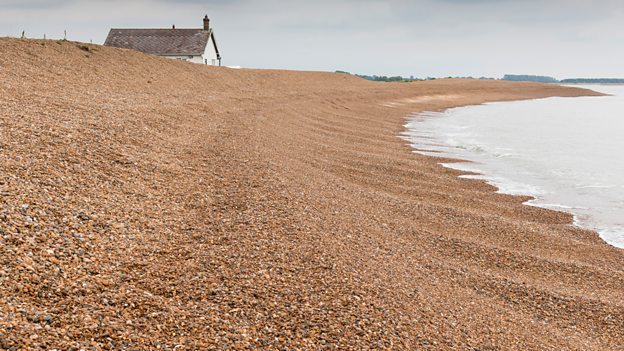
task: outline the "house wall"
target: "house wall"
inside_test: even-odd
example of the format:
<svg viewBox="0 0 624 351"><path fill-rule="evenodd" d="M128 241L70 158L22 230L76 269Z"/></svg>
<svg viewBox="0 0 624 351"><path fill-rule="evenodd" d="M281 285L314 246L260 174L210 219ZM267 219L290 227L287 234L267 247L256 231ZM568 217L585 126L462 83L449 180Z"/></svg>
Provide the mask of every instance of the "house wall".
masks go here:
<svg viewBox="0 0 624 351"><path fill-rule="evenodd" d="M214 45L212 41L212 38L210 38L206 46L206 48L203 55L202 56L202 63L204 63L210 65L218 66L219 64L217 57L216 51L214 49Z"/></svg>
<svg viewBox="0 0 624 351"><path fill-rule="evenodd" d="M168 56L163 56L170 59L182 60L194 63L200 64L204 64L204 58L201 56L172 56L166 55Z"/></svg>

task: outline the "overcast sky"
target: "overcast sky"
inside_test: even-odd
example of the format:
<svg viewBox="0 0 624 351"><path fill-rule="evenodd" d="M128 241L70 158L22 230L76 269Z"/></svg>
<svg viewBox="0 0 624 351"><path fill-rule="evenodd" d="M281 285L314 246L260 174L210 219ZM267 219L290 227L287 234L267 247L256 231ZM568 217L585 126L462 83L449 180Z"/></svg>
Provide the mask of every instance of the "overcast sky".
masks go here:
<svg viewBox="0 0 624 351"><path fill-rule="evenodd" d="M201 27L203 15L208 14L226 65L248 67L334 71L345 70L353 73L414 76L418 77L479 76L500 77L506 73L551 75L558 78L579 77L624 77L624 1L614 0L360 0L289 0L55 0L0 0L0 36L20 36L23 29L28 37L62 38L65 29L70 40L103 43L110 28L134 28Z"/></svg>

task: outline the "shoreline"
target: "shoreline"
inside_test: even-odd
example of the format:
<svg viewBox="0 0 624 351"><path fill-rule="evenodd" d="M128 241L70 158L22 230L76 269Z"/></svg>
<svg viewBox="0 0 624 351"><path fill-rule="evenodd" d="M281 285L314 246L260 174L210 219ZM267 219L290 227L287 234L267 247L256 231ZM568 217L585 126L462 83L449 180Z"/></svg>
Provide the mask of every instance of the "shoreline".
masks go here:
<svg viewBox="0 0 624 351"><path fill-rule="evenodd" d="M598 237L608 245L620 249L624 249L624 245L608 241L604 236L607 232L614 232L612 227L607 228L602 224L604 228L600 229L601 224L594 220L593 222L581 219L582 214L574 211L578 207L564 203L553 202L539 195L538 191L526 188L535 186L525 182L518 183L507 178L507 183L496 179L496 171L489 172L479 169L473 169L469 165L492 162L487 160L475 161L479 158L472 151L465 155L455 154L454 147L446 144L442 141L435 138L440 144L429 149L422 142L422 135L414 135L419 132L415 127L410 125L432 117L431 114L443 114L447 111L456 109L459 107L452 107L442 111L425 111L411 115L407 118L404 126L405 130L400 136L409 143L415 153L426 156L445 159L437 164L443 167L463 172L458 178L465 179L483 181L496 188L495 192L524 198L523 205L530 206L566 213L572 215L570 226L595 232ZM584 85L583 89L591 89L591 86ZM530 100L550 99L547 97ZM599 92L599 94L608 95L607 93ZM470 105L461 108L480 105ZM486 105L491 103L486 101ZM469 167L461 166L465 164ZM517 189L519 185L522 189Z"/></svg>
<svg viewBox="0 0 624 351"><path fill-rule="evenodd" d="M0 226L0 347L38 348L181 349L237 348L248 349L364 349L619 350L624 336L624 253L600 241L593 232L569 227L569 214L522 205L522 198L495 193L492 185L458 179L459 172L438 166L439 159L417 154L399 137L409 113L496 101L595 94L587 90L539 84L460 80L381 84L332 73L234 69L207 67L94 45L87 52L71 42L0 39L0 109Z"/></svg>
<svg viewBox="0 0 624 351"><path fill-rule="evenodd" d="M463 172L456 177L462 179L476 181L481 181L496 188L495 193L517 197L522 199L522 204L526 206L530 206L547 210L568 214L573 216L569 225L583 230L588 230L596 233L596 236L606 244L615 248L624 250L624 248L610 243L605 240L600 233L600 230L587 225L582 225L578 215L572 212L573 207L563 204L545 204L533 203L540 200L539 196L528 192L516 191L506 191L493 180L489 179L487 175L479 171L465 170L452 165L467 163L476 163L468 159L437 156L431 154L431 153L440 151L419 150L430 154L421 153L418 149L414 149L414 152L429 157L440 158L444 158L445 161L437 163L442 167L453 170ZM448 161L449 159L454 161Z"/></svg>

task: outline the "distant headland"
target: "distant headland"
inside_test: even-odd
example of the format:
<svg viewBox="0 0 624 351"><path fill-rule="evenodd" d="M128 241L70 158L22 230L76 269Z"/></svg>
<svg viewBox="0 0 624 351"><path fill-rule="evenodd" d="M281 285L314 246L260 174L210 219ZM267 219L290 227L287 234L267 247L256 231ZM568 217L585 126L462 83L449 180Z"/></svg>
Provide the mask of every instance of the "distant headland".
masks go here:
<svg viewBox="0 0 624 351"><path fill-rule="evenodd" d="M560 80L550 76L530 75L505 74L501 79L486 77L477 78L469 76L470 77L444 77L447 78L459 78L468 79L491 80L500 80L522 82L535 82L544 83L567 84L624 84L624 78L570 78ZM409 77L396 76L352 74L349 72L339 70L335 72L344 74L353 75L366 80L382 82L409 82L431 80L439 79L434 77L420 78L414 77L413 75Z"/></svg>
<svg viewBox="0 0 624 351"><path fill-rule="evenodd" d="M571 78L567 79L559 80L555 78L547 76L529 75L518 75L506 74L503 78L503 80L512 81L532 82L551 83L578 84L624 84L624 78Z"/></svg>

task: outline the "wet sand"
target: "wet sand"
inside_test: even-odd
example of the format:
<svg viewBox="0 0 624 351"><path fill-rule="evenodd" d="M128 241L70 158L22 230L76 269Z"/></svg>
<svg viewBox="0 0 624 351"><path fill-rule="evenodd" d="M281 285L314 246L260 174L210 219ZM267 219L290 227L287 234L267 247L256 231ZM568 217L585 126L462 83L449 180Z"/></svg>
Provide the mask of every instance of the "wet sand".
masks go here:
<svg viewBox="0 0 624 351"><path fill-rule="evenodd" d="M602 242L595 233L572 227L569 214L521 205L524 198L498 194L484 182L457 178L458 172L437 165L442 160L415 154L400 136L408 114L492 101L593 94L585 90L558 86L491 81L451 80L389 84L369 82L341 74L213 68L147 56L129 51L65 42L0 39L0 349L151 349L175 350L231 349L624 350L624 252Z"/></svg>

